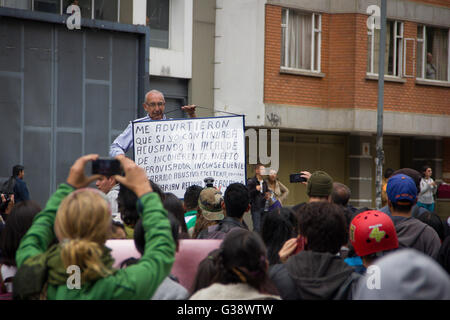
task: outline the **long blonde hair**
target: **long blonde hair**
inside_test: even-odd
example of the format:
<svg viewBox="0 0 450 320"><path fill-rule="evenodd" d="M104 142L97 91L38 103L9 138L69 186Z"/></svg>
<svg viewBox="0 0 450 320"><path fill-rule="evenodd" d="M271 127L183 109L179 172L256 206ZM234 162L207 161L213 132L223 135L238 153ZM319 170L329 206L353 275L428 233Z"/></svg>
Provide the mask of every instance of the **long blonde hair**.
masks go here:
<svg viewBox="0 0 450 320"><path fill-rule="evenodd" d="M54 226L55 232L63 243L61 246L61 258L63 263L66 268L71 265L76 265L80 267L82 281L87 281L107 276L109 273L101 259L103 252L103 246L109 236L111 228L111 212L108 201L97 190L89 188L84 188L73 192L62 201L57 212Z"/></svg>

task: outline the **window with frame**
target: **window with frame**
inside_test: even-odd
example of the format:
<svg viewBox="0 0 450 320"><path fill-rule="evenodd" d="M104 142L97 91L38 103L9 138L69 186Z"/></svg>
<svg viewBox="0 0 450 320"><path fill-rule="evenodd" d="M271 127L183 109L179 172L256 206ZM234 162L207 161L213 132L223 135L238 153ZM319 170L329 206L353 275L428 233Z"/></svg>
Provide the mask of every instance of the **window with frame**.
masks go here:
<svg viewBox="0 0 450 320"><path fill-rule="evenodd" d="M404 26L402 21L394 21L388 20L386 24L386 36L385 59L385 67L384 74L387 75L397 77L402 77L403 63L403 32ZM378 75L379 71L379 56L380 30L373 28L368 30L367 73L371 75Z"/></svg>
<svg viewBox="0 0 450 320"><path fill-rule="evenodd" d="M281 26L282 32L281 55L281 67L287 68L304 70L314 72L320 72L321 68L321 15L316 13L308 13L296 10L286 8L282 10L282 21Z"/></svg>
<svg viewBox="0 0 450 320"><path fill-rule="evenodd" d="M165 48L169 48L169 27L170 5L170 0L147 0L147 23L150 28L150 46L153 47Z"/></svg>
<svg viewBox="0 0 450 320"><path fill-rule="evenodd" d="M449 41L450 43L449 29L439 28L422 25L419 25L417 31L417 46L416 59L417 63L416 70L416 76L418 79L422 79L444 81L449 81L450 63Z"/></svg>

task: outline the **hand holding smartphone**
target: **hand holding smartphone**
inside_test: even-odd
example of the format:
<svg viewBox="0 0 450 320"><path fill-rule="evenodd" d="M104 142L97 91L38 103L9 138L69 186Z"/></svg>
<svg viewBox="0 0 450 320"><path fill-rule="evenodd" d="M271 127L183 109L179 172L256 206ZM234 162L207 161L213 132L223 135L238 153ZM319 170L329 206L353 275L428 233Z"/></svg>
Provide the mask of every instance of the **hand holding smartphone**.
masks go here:
<svg viewBox="0 0 450 320"><path fill-rule="evenodd" d="M290 183L298 183L307 182L307 178L303 177L302 178L302 173L297 173L299 174L290 174Z"/></svg>

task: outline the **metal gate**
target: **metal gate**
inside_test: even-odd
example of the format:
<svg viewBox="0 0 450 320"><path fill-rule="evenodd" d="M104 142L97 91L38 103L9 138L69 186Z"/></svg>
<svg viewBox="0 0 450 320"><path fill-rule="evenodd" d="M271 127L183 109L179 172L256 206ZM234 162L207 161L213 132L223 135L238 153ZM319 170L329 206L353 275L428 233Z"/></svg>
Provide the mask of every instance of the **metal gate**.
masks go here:
<svg viewBox="0 0 450 320"><path fill-rule="evenodd" d="M62 22L64 16L13 9L0 8L0 176L10 176L14 164L23 164L25 168L25 178L32 198L43 206L58 184L65 181L70 167L74 160L81 155L91 153L107 156L110 143L127 126L128 122L136 117L148 83L148 28L106 22L100 26L96 20L84 21L81 30L68 30Z"/></svg>

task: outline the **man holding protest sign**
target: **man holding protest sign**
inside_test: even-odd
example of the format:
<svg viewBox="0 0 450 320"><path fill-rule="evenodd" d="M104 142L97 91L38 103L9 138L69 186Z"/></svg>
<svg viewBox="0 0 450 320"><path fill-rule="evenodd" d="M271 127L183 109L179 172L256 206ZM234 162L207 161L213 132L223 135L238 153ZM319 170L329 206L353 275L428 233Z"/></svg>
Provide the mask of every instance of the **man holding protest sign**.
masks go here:
<svg viewBox="0 0 450 320"><path fill-rule="evenodd" d="M167 118L164 114L165 108L165 102L164 95L160 91L156 90L151 90L146 94L145 98L145 102L143 103L143 107L147 113L146 117L136 120L138 121L142 121L163 120ZM132 123L130 123L127 127L114 141L110 147L109 153L112 158L118 155L125 154L129 149L133 147ZM196 118L195 110L196 106L194 105L188 105L186 106L182 106L180 110L186 111L190 118Z"/></svg>

